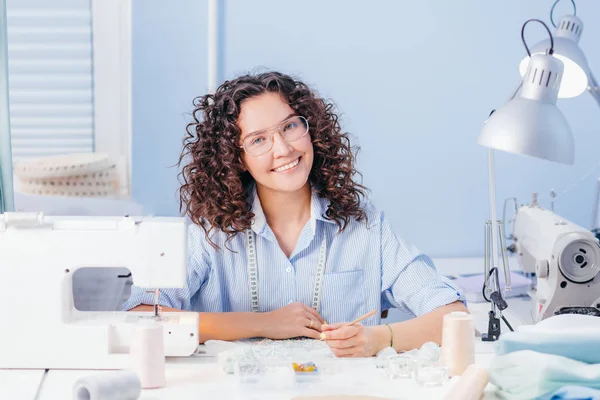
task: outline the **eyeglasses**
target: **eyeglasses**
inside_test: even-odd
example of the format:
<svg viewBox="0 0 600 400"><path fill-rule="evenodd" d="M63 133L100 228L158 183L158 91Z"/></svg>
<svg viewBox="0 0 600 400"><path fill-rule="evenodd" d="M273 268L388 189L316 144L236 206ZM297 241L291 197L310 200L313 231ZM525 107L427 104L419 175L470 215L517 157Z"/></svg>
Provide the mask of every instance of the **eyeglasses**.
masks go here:
<svg viewBox="0 0 600 400"><path fill-rule="evenodd" d="M246 153L251 156L260 156L270 151L273 146L273 136L276 132L269 133L272 128L255 133L249 136L244 139L243 144L240 148L243 148ZM307 119L301 116L293 116L281 122L276 128L278 133L289 143L299 140L309 132Z"/></svg>

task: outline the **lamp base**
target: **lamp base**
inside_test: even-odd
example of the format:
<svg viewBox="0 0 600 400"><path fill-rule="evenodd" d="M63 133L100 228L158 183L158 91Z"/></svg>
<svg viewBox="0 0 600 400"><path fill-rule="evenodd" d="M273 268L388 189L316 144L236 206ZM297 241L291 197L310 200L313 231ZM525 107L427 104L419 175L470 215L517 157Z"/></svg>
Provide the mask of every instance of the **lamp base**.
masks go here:
<svg viewBox="0 0 600 400"><path fill-rule="evenodd" d="M500 325L500 321L495 315L495 311L489 311L488 316L489 316L488 331L487 333L483 333L481 337L482 337L482 341L486 341L488 342L495 341L499 338L501 331Z"/></svg>

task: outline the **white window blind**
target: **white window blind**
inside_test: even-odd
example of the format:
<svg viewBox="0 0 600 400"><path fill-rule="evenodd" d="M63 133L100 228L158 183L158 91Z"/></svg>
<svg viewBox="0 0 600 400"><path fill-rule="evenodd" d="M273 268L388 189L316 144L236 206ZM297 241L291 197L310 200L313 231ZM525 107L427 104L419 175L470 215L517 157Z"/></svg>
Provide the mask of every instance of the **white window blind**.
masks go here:
<svg viewBox="0 0 600 400"><path fill-rule="evenodd" d="M7 14L8 56L11 132L13 160L62 154L68 154L94 151L94 121L92 11L90 0L6 0Z"/></svg>

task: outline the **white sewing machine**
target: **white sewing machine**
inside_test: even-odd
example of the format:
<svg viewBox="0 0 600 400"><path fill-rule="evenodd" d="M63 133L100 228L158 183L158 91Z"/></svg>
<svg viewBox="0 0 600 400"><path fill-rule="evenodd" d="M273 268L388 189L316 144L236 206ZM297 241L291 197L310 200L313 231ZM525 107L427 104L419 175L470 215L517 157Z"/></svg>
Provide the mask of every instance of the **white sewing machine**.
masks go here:
<svg viewBox="0 0 600 400"><path fill-rule="evenodd" d="M534 302L534 320L538 322L551 316L562 307L599 307L600 301L600 246L597 238L588 230L562 218L551 211L540 207L534 199L531 205L520 206L515 216L513 237L514 242L510 249L514 252L523 271L537 274L537 288L532 295Z"/></svg>
<svg viewBox="0 0 600 400"><path fill-rule="evenodd" d="M74 308L72 281L75 270L86 267L126 267L131 271L134 285L148 288L178 288L186 285L187 243L187 226L184 218L84 217L49 217L39 213L0 213L0 271L3 283L0 293L3 323L0 332L0 368L122 369L130 367L129 352L130 328L136 321L152 317L164 326L165 356L189 356L198 346L198 314L189 312L162 313L158 318L153 312L82 312Z"/></svg>

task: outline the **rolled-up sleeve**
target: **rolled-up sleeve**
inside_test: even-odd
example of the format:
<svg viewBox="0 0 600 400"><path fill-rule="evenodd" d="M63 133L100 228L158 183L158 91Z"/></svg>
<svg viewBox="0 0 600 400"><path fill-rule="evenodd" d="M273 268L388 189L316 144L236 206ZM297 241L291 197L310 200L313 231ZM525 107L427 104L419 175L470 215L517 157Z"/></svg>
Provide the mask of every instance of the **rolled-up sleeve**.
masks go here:
<svg viewBox="0 0 600 400"><path fill-rule="evenodd" d="M429 257L422 253L414 246L403 241L396 236L383 212L380 212L382 276L382 300L392 306L415 316L423 315L439 307L458 301L465 302L463 294L447 279L438 273L433 262Z"/></svg>
<svg viewBox="0 0 600 400"><path fill-rule="evenodd" d="M204 244L205 240L203 231L196 225L189 224L188 233L188 253L186 285L182 288L169 288L160 290L158 303L162 306L189 311L193 308L192 300L203 284L206 280L210 269L210 258ZM131 288L131 293L128 299L122 304L122 310L127 311L141 304L154 305L155 299L154 288L144 288L133 285Z"/></svg>

